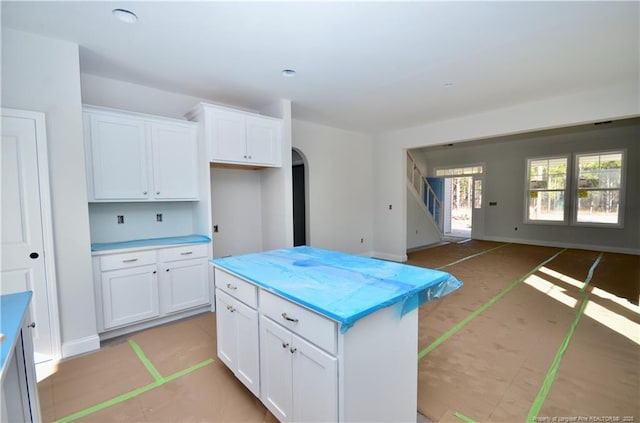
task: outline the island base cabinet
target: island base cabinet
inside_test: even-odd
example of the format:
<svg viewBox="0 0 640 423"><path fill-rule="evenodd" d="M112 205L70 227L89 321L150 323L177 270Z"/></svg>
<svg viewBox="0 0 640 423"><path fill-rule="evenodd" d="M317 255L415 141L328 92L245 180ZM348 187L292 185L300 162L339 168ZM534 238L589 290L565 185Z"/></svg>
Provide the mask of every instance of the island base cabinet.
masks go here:
<svg viewBox="0 0 640 423"><path fill-rule="evenodd" d="M31 319L28 309L22 322L22 328L18 334L14 350L4 371L1 391L0 422L41 422L39 398L38 394L33 351L33 345L31 329Z"/></svg>
<svg viewBox="0 0 640 423"><path fill-rule="evenodd" d="M255 396L260 397L260 389L258 325L257 311L238 301L219 289L216 289L216 312L218 357Z"/></svg>
<svg viewBox="0 0 640 423"><path fill-rule="evenodd" d="M337 358L328 354L266 317L260 316L261 392L261 400L280 422L304 421L309 422L319 422L338 421L338 379Z"/></svg>

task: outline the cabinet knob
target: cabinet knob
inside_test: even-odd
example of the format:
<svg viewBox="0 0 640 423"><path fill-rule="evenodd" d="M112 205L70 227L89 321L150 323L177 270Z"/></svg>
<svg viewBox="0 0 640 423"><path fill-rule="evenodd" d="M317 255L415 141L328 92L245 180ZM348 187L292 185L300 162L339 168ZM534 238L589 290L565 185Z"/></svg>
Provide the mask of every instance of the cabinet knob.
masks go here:
<svg viewBox="0 0 640 423"><path fill-rule="evenodd" d="M298 319L296 318L289 317L286 312L284 312L283 311L282 316L285 320L295 323L299 322L298 321Z"/></svg>
<svg viewBox="0 0 640 423"><path fill-rule="evenodd" d="M147 195L148 193L149 192L145 191L144 190L143 195Z"/></svg>
<svg viewBox="0 0 640 423"><path fill-rule="evenodd" d="M154 270L152 273L155 274L157 274L157 271Z"/></svg>
<svg viewBox="0 0 640 423"><path fill-rule="evenodd" d="M292 347L290 350L291 354L294 354L297 350L297 348Z"/></svg>
<svg viewBox="0 0 640 423"><path fill-rule="evenodd" d="M36 324L37 323L33 322L29 324L28 327L33 328L37 327L36 326Z"/></svg>
<svg viewBox="0 0 640 423"><path fill-rule="evenodd" d="M32 259L36 259L40 256L39 255L37 252L33 252L29 254L29 257Z"/></svg>
<svg viewBox="0 0 640 423"><path fill-rule="evenodd" d="M169 272L171 270L168 268L167 267L166 272Z"/></svg>
<svg viewBox="0 0 640 423"><path fill-rule="evenodd" d="M160 191L158 191L157 190L156 195L159 195L160 193Z"/></svg>
<svg viewBox="0 0 640 423"><path fill-rule="evenodd" d="M287 348L289 345L289 343L287 343L283 342L282 345L283 348Z"/></svg>
<svg viewBox="0 0 640 423"><path fill-rule="evenodd" d="M236 290L237 288L237 287L229 283L226 284L226 285L228 289Z"/></svg>
<svg viewBox="0 0 640 423"><path fill-rule="evenodd" d="M227 305L227 310L228 310L232 313L236 311L237 310L230 305Z"/></svg>

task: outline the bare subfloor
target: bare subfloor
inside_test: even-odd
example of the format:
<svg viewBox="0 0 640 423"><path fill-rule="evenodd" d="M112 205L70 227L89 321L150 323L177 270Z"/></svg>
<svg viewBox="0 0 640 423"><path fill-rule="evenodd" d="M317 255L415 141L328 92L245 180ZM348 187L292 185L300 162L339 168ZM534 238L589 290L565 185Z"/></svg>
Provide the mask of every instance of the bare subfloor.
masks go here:
<svg viewBox="0 0 640 423"><path fill-rule="evenodd" d="M418 397L418 412L436 422L460 422L467 418L480 422L553 421L640 421L640 310L637 305L640 293L640 257L636 256L569 249L474 241L448 244L410 254L408 264L447 270L466 284L460 290L440 300L427 303L420 307ZM60 363L56 372L38 384L44 421L231 422L276 422L273 417L216 357L215 313L205 314L107 342L100 351Z"/></svg>

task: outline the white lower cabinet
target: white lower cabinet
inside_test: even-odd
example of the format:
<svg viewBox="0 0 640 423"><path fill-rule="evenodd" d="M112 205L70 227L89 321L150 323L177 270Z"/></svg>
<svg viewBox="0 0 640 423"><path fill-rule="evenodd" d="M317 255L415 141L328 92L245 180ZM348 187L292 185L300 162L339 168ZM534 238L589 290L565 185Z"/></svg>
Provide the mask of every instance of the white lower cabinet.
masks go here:
<svg viewBox="0 0 640 423"><path fill-rule="evenodd" d="M417 353L418 310L413 310L400 318L400 311L397 306L385 307L360 319L345 332L339 330L338 322L273 292L268 288L237 276L214 265L216 301L218 356L281 422L415 422L417 406ZM242 377L242 358L259 366L259 394ZM251 318L244 329L240 327L241 316L248 311ZM259 345L250 342L252 336L259 340ZM252 372L251 382L255 382L257 376Z"/></svg>
<svg viewBox="0 0 640 423"><path fill-rule="evenodd" d="M156 264L125 269L121 269L103 272L101 277L103 308L104 328L108 329L152 318L159 316L158 288Z"/></svg>
<svg viewBox="0 0 640 423"><path fill-rule="evenodd" d="M96 288L99 331L103 332L159 318L200 306L204 306L211 303L207 259L207 247L204 243L191 245L111 254L94 255L94 269Z"/></svg>
<svg viewBox="0 0 640 423"><path fill-rule="evenodd" d="M260 383L258 341L258 315L256 310L246 305L217 288L216 293L217 327L218 341L217 340L218 356L234 373L239 380L256 396L260 397Z"/></svg>
<svg viewBox="0 0 640 423"><path fill-rule="evenodd" d="M160 288L161 308L164 313L174 313L190 308L210 303L210 298L208 272L208 263L206 259L206 249L204 249L204 256L195 252L202 248L197 249L192 246L186 246L159 250L161 267Z"/></svg>
<svg viewBox="0 0 640 423"><path fill-rule="evenodd" d="M263 315L260 318L260 350L262 402L281 422L300 421L309 422L315 421L320 422L338 421L338 379L337 358L328 354Z"/></svg>

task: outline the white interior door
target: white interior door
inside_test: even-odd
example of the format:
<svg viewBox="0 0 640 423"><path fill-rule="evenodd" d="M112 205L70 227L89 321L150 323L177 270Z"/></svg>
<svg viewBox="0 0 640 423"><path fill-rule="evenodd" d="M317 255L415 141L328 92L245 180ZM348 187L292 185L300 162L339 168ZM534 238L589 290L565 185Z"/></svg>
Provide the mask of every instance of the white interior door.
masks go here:
<svg viewBox="0 0 640 423"><path fill-rule="evenodd" d="M31 307L31 318L36 324L34 331L34 346L36 363L40 363L59 357L59 334L57 326L57 303L51 305L51 301L55 299L55 285L52 279L53 272L47 272L49 266L53 266L53 251L49 246L50 240L44 236L43 227L49 227L43 220L43 191L47 190L44 199L48 208L48 176L41 173L47 172L44 115L40 113L13 111L3 108L2 113L1 180L1 255L0 270L1 274L0 293L5 294L29 290L33 292Z"/></svg>

